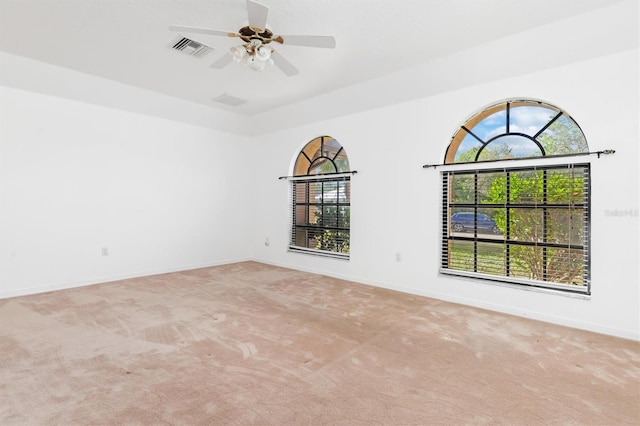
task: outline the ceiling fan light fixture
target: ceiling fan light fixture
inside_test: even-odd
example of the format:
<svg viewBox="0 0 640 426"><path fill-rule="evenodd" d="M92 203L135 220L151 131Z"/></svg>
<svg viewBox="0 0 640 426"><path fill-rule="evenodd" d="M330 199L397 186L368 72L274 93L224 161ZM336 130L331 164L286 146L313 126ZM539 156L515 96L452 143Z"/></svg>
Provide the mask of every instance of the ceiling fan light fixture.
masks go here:
<svg viewBox="0 0 640 426"><path fill-rule="evenodd" d="M243 60L242 63L249 68L255 71L262 71L269 65L273 64L273 61L269 58L265 60L260 58L255 54L251 55L247 55Z"/></svg>
<svg viewBox="0 0 640 426"><path fill-rule="evenodd" d="M234 46L230 48L230 52L234 60L255 71L261 71L265 69L267 65L273 64L271 57L273 50L270 46L264 44L258 39L252 39L246 44L239 46Z"/></svg>
<svg viewBox="0 0 640 426"><path fill-rule="evenodd" d="M256 49L256 57L260 60L264 61L268 61L270 59L273 49L269 46L263 44Z"/></svg>
<svg viewBox="0 0 640 426"><path fill-rule="evenodd" d="M233 58L236 62L242 62L245 57L247 56L247 52L245 47L243 46L234 46L230 48L230 52Z"/></svg>

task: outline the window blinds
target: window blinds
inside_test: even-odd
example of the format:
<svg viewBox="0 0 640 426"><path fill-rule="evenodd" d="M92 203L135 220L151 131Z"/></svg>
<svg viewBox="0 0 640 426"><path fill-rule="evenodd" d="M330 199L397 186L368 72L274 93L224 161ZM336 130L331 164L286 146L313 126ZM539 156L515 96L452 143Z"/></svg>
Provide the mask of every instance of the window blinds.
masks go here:
<svg viewBox="0 0 640 426"><path fill-rule="evenodd" d="M350 180L350 175L319 176L299 177L291 181L291 204L292 224L290 244L289 249L295 251L310 251L337 257L348 258L350 249L350 197L351 193Z"/></svg>
<svg viewBox="0 0 640 426"><path fill-rule="evenodd" d="M470 276L519 284L583 293L590 293L590 164L571 164L569 165L537 166L517 168L451 171L442 172L442 236L441 273Z"/></svg>

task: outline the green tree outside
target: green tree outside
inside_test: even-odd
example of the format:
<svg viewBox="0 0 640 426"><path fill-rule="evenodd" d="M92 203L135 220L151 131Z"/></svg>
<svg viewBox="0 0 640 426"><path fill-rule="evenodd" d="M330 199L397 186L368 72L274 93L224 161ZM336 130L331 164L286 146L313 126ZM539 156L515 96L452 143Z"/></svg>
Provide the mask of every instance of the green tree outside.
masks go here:
<svg viewBox="0 0 640 426"><path fill-rule="evenodd" d="M584 180L582 176L576 177L563 170L533 171L511 173L509 177L509 197L507 201L507 176L494 177L482 203L489 204L508 204L528 205L532 208L497 208L493 218L501 232L511 240L538 243L550 242L564 245L583 244L582 211L559 206L571 206L582 203L584 192ZM513 262L513 275L527 274L529 278L569 284L582 284L582 251L572 250L568 248L546 248L531 246L510 245L510 255Z"/></svg>

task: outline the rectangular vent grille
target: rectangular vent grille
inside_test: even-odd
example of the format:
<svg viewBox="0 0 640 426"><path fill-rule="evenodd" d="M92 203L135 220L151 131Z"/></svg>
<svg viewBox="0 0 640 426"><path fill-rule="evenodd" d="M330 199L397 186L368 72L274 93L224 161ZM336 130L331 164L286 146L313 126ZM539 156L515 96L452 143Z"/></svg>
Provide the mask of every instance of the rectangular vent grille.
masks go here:
<svg viewBox="0 0 640 426"><path fill-rule="evenodd" d="M200 43L185 37L181 37L172 47L174 49L186 53L192 56L200 57L204 55L209 52L213 48Z"/></svg>
<svg viewBox="0 0 640 426"><path fill-rule="evenodd" d="M218 97L211 99L215 102L231 106L238 106L248 102L247 100L243 99L230 95L228 93L224 93Z"/></svg>

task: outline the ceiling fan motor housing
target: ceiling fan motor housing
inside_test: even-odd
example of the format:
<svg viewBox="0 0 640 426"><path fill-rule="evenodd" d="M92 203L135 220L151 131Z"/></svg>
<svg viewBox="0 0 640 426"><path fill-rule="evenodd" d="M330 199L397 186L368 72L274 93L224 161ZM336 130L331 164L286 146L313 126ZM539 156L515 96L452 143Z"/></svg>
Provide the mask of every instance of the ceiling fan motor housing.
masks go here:
<svg viewBox="0 0 640 426"><path fill-rule="evenodd" d="M249 42L253 39L258 39L264 44L270 43L273 39L273 32L267 29L254 28L250 26L246 26L241 28L238 32L241 39L246 42Z"/></svg>

